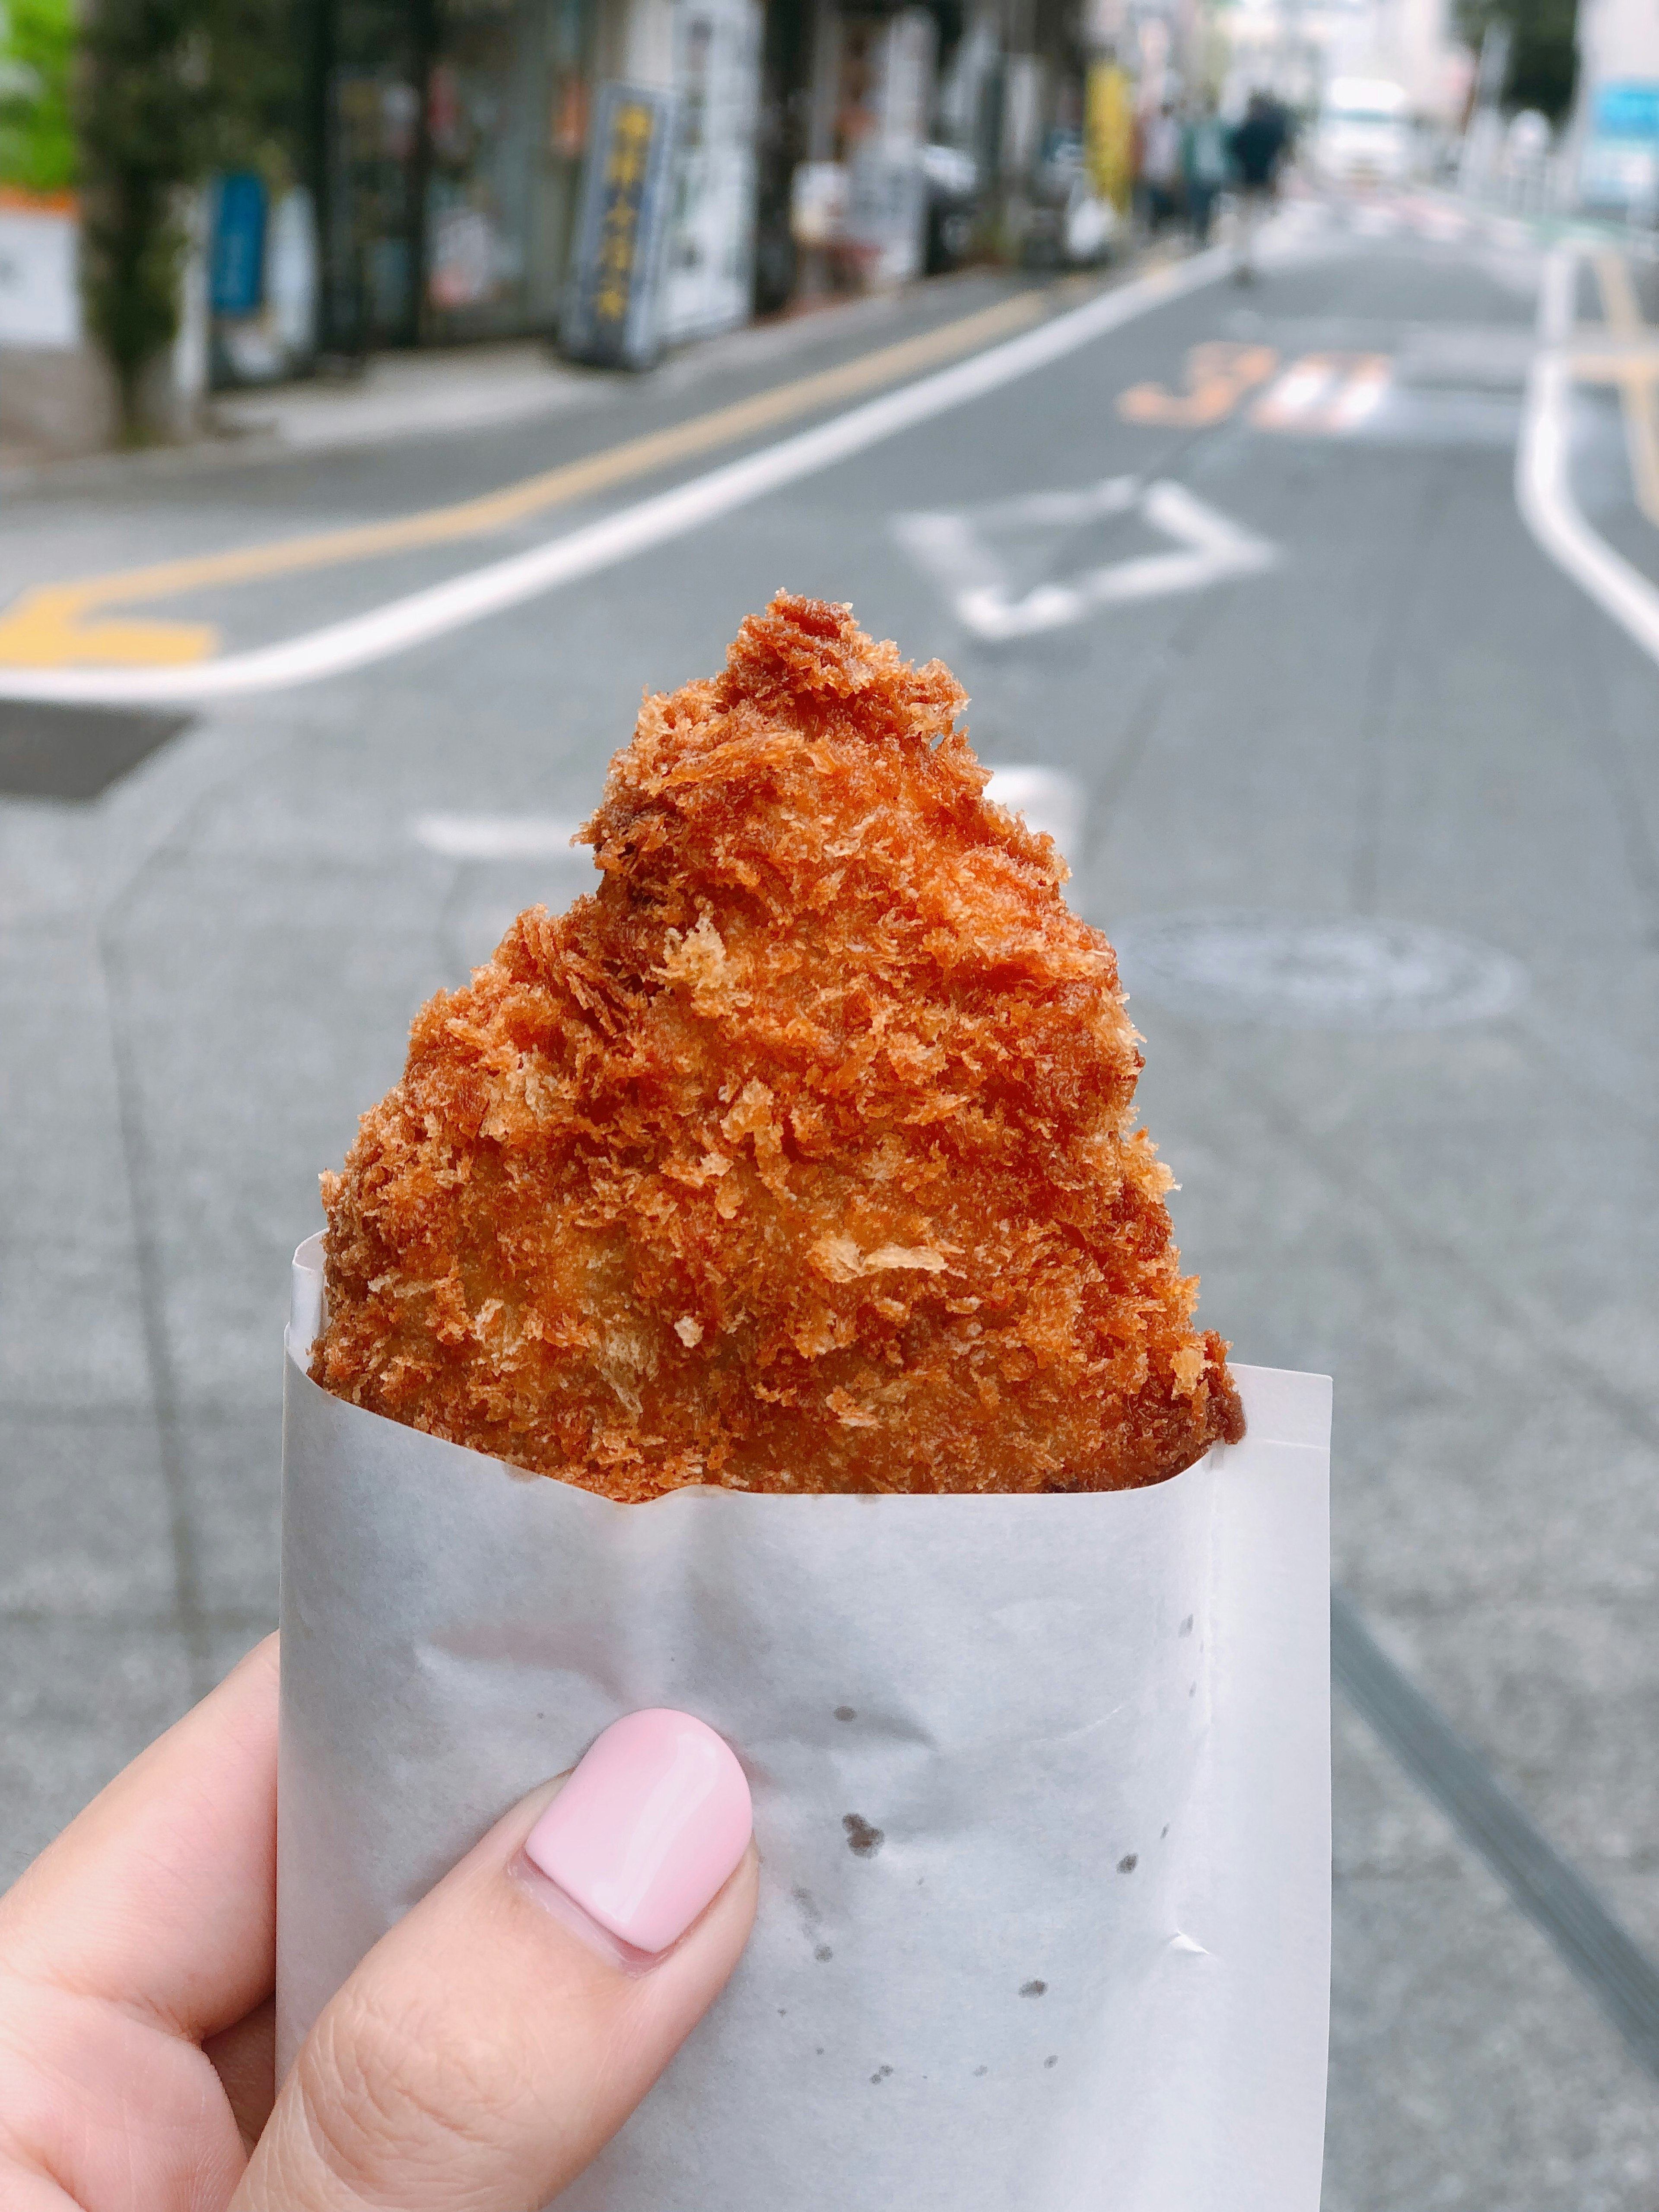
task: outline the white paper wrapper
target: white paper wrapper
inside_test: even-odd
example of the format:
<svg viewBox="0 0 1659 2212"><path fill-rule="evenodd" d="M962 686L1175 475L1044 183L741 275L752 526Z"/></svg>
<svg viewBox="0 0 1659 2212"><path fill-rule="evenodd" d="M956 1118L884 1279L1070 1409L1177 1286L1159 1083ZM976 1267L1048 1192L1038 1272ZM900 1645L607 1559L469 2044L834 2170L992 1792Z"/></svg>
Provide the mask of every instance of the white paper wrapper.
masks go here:
<svg viewBox="0 0 1659 2212"><path fill-rule="evenodd" d="M1031 1497L789 1497L697 1489L626 1507L426 1436L331 1398L303 1372L321 1306L320 1238L300 1248L286 1370L278 1990L280 2063L362 1955L528 1787L568 1767L611 1720L649 1705L689 1709L728 1737L751 1778L763 1872L757 1926L731 1985L623 2133L559 2202L568 2212L1317 2212L1323 2134L1329 1941L1328 1380L1237 1369L1250 1434L1171 1481L1138 1492Z"/></svg>

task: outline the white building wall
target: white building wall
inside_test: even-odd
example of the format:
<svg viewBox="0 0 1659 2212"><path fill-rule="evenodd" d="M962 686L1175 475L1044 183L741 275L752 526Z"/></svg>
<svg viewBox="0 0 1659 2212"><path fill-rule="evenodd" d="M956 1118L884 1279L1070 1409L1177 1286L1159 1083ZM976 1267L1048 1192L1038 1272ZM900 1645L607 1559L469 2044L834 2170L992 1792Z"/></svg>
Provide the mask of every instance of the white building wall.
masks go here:
<svg viewBox="0 0 1659 2212"><path fill-rule="evenodd" d="M1581 61L1579 105L1596 85L1613 80L1630 79L1659 81L1659 0L1579 0L1577 38Z"/></svg>

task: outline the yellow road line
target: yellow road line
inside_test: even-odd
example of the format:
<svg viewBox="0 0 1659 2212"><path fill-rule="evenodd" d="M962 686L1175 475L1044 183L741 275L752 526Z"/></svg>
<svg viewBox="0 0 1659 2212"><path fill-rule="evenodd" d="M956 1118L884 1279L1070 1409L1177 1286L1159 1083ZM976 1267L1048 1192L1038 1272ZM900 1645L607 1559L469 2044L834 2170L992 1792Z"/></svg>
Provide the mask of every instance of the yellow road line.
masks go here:
<svg viewBox="0 0 1659 2212"><path fill-rule="evenodd" d="M83 618L99 609L154 600L208 586L229 586L477 538L890 383L998 340L1042 318L1050 304L1047 293L1026 292L929 331L474 498L393 520L181 559L82 580L36 586L0 616L0 664L40 666L88 660L172 664L202 659L216 649L218 634L207 625L150 622L88 623Z"/></svg>
<svg viewBox="0 0 1659 2212"><path fill-rule="evenodd" d="M1656 417L1656 380L1659 379L1659 353L1610 360L1596 365L1595 377L1618 383L1631 473L1638 506L1647 520L1659 526L1659 418ZM1647 340L1654 335L1645 323L1627 264L1620 253L1607 248L1593 257L1606 325L1618 340Z"/></svg>

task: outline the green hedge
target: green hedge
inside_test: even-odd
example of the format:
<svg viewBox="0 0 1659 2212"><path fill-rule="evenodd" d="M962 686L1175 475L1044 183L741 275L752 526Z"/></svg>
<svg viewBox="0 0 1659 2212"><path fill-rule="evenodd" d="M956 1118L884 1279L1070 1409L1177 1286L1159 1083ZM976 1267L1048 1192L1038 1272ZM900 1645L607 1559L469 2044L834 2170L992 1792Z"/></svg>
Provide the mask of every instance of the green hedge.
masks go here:
<svg viewBox="0 0 1659 2212"><path fill-rule="evenodd" d="M70 0L6 0L0 15L0 183L40 192L54 192L71 186L76 179L76 155L70 100L76 32Z"/></svg>

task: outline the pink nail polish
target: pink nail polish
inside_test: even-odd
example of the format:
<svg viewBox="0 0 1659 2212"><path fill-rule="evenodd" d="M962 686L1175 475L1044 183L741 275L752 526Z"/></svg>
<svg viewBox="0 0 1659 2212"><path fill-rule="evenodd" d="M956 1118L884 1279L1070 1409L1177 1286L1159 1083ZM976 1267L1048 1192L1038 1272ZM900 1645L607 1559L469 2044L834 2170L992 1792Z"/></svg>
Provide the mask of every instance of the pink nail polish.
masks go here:
<svg viewBox="0 0 1659 2212"><path fill-rule="evenodd" d="M535 1866L613 1936L640 1952L656 1954L675 1942L718 1893L744 1856L753 1826L750 1791L740 1765L725 1740L702 1723L678 1711L651 1708L617 1720L598 1737L526 1838L524 1852Z"/></svg>

